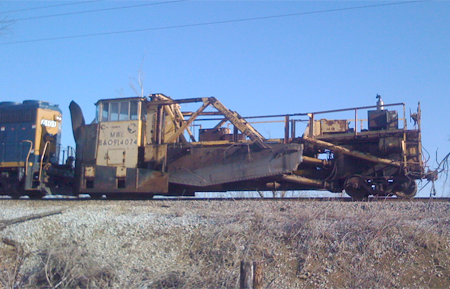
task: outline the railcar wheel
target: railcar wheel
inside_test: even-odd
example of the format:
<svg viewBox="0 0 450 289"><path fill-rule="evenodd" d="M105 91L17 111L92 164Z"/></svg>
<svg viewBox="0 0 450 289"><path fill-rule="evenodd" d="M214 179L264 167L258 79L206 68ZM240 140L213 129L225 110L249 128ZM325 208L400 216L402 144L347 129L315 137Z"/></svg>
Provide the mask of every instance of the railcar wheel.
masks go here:
<svg viewBox="0 0 450 289"><path fill-rule="evenodd" d="M153 194L141 193L117 193L113 194L108 194L105 196L109 199L114 200L146 200L151 199L155 196Z"/></svg>
<svg viewBox="0 0 450 289"><path fill-rule="evenodd" d="M106 194L107 199L114 200L122 200L126 199L126 194L122 193L116 193L112 194Z"/></svg>
<svg viewBox="0 0 450 289"><path fill-rule="evenodd" d="M417 184L414 180L408 178L409 184L406 182L402 184L402 188L405 187L407 188L400 190L399 190L395 192L395 195L402 198L410 199L415 197L417 193L418 189Z"/></svg>
<svg viewBox="0 0 450 289"><path fill-rule="evenodd" d="M360 177L356 176L351 176L346 179L344 186L345 192L354 200L359 201L367 199L370 194L370 192L365 189L362 185L363 180Z"/></svg>
<svg viewBox="0 0 450 289"><path fill-rule="evenodd" d="M28 192L27 195L28 195L30 199L35 199L33 200L41 199L46 195L45 193L37 191L31 191L33 192Z"/></svg>
<svg viewBox="0 0 450 289"><path fill-rule="evenodd" d="M7 181L3 182L4 186L4 190L9 193L8 195L13 199L18 199L23 195L23 191L20 189L18 184L11 180L5 180Z"/></svg>
<svg viewBox="0 0 450 289"><path fill-rule="evenodd" d="M135 193L137 194L131 194L129 197L129 199L134 200L145 200L152 199L153 197L153 195L151 194Z"/></svg>
<svg viewBox="0 0 450 289"><path fill-rule="evenodd" d="M362 189L345 189L346 193L354 200L359 201L366 200L369 196L369 194L366 190Z"/></svg>
<svg viewBox="0 0 450 289"><path fill-rule="evenodd" d="M103 198L103 194L93 193L88 195L90 196L90 198L94 200L99 200Z"/></svg>

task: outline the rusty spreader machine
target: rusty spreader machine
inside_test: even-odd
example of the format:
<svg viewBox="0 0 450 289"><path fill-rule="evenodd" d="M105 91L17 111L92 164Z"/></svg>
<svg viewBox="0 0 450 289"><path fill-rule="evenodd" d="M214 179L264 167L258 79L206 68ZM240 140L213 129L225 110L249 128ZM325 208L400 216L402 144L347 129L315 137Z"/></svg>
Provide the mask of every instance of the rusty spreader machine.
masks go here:
<svg viewBox="0 0 450 289"><path fill-rule="evenodd" d="M80 107L73 101L70 106L73 130L77 147L75 175L75 191L96 198L105 195L110 198L135 197L151 198L155 195L193 196L197 192L302 190L326 190L336 193L345 192L356 200L371 196L396 196L404 198L414 197L417 192L416 180L427 177L422 160L420 121L421 113L420 108L410 116L414 121L414 129L408 129L404 103L383 104L380 97L377 105L328 111L242 118L237 112L228 109L214 97L175 100L162 94L154 94L147 97L104 99L97 102L97 116L93 123L86 125ZM267 139L255 129L258 118L284 123L284 128L279 131L285 138ZM344 112L353 114L351 118L337 119L327 119L321 117ZM181 111L181 105L201 103L197 111L185 112ZM217 122L206 129L196 123ZM400 106L403 110L403 116L399 118L398 111L389 109ZM301 124L305 126L303 130L297 129ZM366 113L361 120L362 111Z"/></svg>

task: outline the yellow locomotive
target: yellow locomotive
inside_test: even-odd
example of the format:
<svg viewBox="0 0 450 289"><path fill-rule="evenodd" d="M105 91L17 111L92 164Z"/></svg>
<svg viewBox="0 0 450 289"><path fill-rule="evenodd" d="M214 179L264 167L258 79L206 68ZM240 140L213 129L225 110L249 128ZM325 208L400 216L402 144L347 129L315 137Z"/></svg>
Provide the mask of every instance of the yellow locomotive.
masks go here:
<svg viewBox="0 0 450 289"><path fill-rule="evenodd" d="M414 129L407 129L404 103L383 104L379 98L378 105L321 112L263 116L258 118L281 118L284 125L284 138L266 139L254 128L249 120L230 110L214 97L175 100L162 94L154 94L148 97L104 99L97 102L97 117L93 123L86 125L80 108L74 101L70 105L74 135L77 146L75 182L76 192L90 195L96 199L105 195L111 198L136 197L151 198L154 194L191 196L199 192L298 190L326 190L332 192L345 192L355 199L362 199L372 195L411 198L417 194L416 180L435 176L426 172L422 160L420 121L420 107L414 115L416 123ZM190 129L194 123L203 120L216 120L217 124L207 129L201 128L196 138ZM324 113L351 112L355 116L351 119L319 119ZM180 104L200 103L200 107L194 112L182 112ZM297 132L296 123L300 121L306 122L307 126L302 135ZM403 106L403 116L399 118L397 110L387 110L393 106ZM367 110L367 119L358 119L358 112ZM207 111L208 106L216 111ZM251 117L252 122L259 117ZM353 127L348 126L353 121Z"/></svg>

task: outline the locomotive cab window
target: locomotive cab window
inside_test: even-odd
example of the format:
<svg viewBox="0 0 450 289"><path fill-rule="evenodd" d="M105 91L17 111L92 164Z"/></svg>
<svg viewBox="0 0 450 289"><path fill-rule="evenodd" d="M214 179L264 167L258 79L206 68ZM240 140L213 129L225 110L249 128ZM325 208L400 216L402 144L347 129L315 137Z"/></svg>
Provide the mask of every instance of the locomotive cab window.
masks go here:
<svg viewBox="0 0 450 289"><path fill-rule="evenodd" d="M135 99L133 100L111 101L102 101L97 103L98 109L98 118L101 122L114 121L120 121L137 120L139 119L140 103L141 101Z"/></svg>

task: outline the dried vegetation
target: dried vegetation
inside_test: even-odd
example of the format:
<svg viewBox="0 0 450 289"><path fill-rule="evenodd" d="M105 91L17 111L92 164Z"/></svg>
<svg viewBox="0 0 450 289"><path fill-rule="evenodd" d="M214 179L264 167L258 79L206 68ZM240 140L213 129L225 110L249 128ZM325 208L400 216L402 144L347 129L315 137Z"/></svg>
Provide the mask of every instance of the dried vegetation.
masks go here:
<svg viewBox="0 0 450 289"><path fill-rule="evenodd" d="M264 283L266 288L449 288L450 281L450 204L413 202L391 203L380 202L358 203L314 202L279 202L230 201L224 202L122 202L107 205L109 218L135 217L146 212L158 212L153 217L160 221L138 228L133 226L117 229L116 235L96 228L90 239L69 234L63 234L58 239L52 231L47 234L54 236L52 242L42 242L36 250L24 250L18 244L19 240L4 242L0 248L0 284L5 288L238 288L239 262L244 259L264 262ZM97 247L95 240L115 239L118 235L121 250L107 256ZM24 260L33 258L38 261L31 267L23 268ZM141 262L136 261L147 254L152 255ZM59 215L47 218L57 223ZM101 202L96 202L94 206L107 206Z"/></svg>

